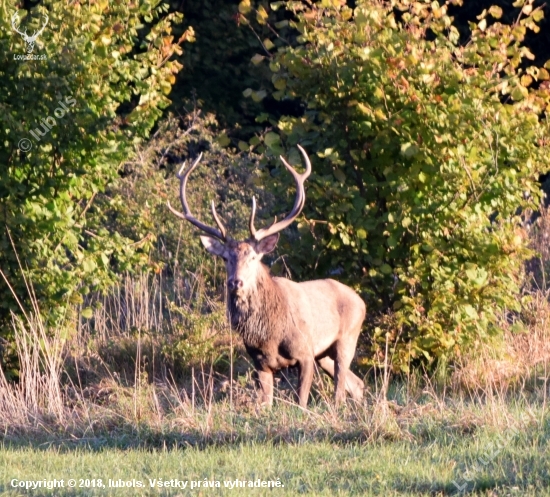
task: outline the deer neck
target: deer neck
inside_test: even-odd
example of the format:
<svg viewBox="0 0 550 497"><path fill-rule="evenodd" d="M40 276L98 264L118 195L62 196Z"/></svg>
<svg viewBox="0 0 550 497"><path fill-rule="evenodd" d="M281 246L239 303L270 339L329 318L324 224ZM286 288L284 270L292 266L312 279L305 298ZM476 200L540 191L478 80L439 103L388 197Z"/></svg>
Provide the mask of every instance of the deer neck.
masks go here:
<svg viewBox="0 0 550 497"><path fill-rule="evenodd" d="M228 301L228 310L232 328L240 334L246 346L262 349L270 341L279 337L284 333L288 314L288 305L285 295L273 279L267 267L262 264L258 272L256 283L247 293L237 296L230 294Z"/></svg>

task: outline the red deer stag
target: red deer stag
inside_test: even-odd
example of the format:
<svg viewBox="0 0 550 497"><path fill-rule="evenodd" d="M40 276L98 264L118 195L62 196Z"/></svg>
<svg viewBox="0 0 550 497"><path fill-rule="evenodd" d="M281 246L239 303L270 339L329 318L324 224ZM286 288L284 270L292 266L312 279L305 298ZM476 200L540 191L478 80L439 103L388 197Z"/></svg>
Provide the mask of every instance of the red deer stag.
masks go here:
<svg viewBox="0 0 550 497"><path fill-rule="evenodd" d="M218 228L207 226L193 216L186 201L186 184L189 176L201 159L202 153L184 174L185 162L177 176L180 181L180 196L183 214L167 204L171 211L179 217L188 221L209 235L200 237L203 244L209 252L222 258L226 264L228 295L227 309L232 328L242 336L247 351L251 357L258 373L262 402L271 405L273 401L273 373L283 368L297 365L299 369L299 405L306 408L313 377L315 360L335 381L335 400L337 404L344 400L346 391L356 400L362 399L364 383L349 370L366 312L365 303L352 289L332 279L315 280L299 283L271 275L269 269L261 262L262 256L274 250L279 238L279 232L291 224L301 212L305 202L304 182L311 172L311 163L303 148L298 146L306 165L306 171L300 175L281 157L283 164L295 179L297 191L292 211L282 220L264 229L256 230L254 226L256 203L253 196L249 226L251 237L244 241L237 241L228 236L212 202L212 213Z"/></svg>

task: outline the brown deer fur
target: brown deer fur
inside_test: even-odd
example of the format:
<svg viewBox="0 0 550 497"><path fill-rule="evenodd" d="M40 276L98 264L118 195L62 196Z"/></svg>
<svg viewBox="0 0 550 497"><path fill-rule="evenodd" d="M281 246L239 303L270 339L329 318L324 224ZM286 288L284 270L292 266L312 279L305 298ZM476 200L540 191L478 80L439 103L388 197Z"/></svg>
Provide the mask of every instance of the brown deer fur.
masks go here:
<svg viewBox="0 0 550 497"><path fill-rule="evenodd" d="M313 376L315 361L336 380L335 398L337 402L343 401L347 390L355 400L361 400L363 393L363 382L349 370L366 311L365 305L361 298L350 288L334 280L328 279L296 283L284 278L273 277L266 266L260 262L261 257L275 247L279 235L272 235L260 241L248 240L243 242L229 241L224 244L211 237L200 236L208 251L223 258L226 263L229 293L227 307L232 328L240 334L258 372L263 403L271 404L273 400L273 373L285 367L298 366L300 379L298 396L301 406L306 407ZM242 286L231 285L235 281L242 281Z"/></svg>

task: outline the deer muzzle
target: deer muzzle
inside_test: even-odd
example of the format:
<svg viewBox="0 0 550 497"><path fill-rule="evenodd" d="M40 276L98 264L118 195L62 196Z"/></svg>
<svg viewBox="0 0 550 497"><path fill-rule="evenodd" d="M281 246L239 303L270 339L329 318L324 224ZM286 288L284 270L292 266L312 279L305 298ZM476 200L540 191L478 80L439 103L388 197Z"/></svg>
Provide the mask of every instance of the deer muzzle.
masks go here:
<svg viewBox="0 0 550 497"><path fill-rule="evenodd" d="M228 281L228 287L231 292L234 293L238 292L238 290L242 289L244 285L243 280L236 278L229 278Z"/></svg>

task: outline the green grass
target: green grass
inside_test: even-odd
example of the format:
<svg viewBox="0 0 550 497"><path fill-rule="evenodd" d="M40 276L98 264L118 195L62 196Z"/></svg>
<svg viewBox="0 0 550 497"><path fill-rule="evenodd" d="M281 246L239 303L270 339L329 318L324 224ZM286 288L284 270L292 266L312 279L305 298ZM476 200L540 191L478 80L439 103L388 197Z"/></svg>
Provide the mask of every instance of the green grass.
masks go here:
<svg viewBox="0 0 550 497"><path fill-rule="evenodd" d="M435 433L418 441L383 441L363 444L351 443L309 442L290 444L252 443L229 446L210 446L203 449L198 448L157 450L104 448L99 450L66 444L56 447L3 447L0 453L0 490L3 495L63 496L152 495L294 495L302 494L322 495L448 495L459 494L453 480L460 485L466 482L463 475L466 470L470 471L464 493L491 496L500 495L537 496L550 495L550 427L544 422L519 429L481 429L472 434L460 436L440 426ZM65 488L28 490L14 489L10 483L13 478L20 480L65 479ZM252 488L224 489L225 480L278 480L285 486L272 489ZM79 483L80 479L101 479L107 488L67 488L67 481L72 478ZM150 488L149 479L189 481L187 488ZM108 479L138 480L143 482L144 488L108 488ZM222 488L189 488L191 481L219 481ZM502 446L498 452L494 449L496 442Z"/></svg>

